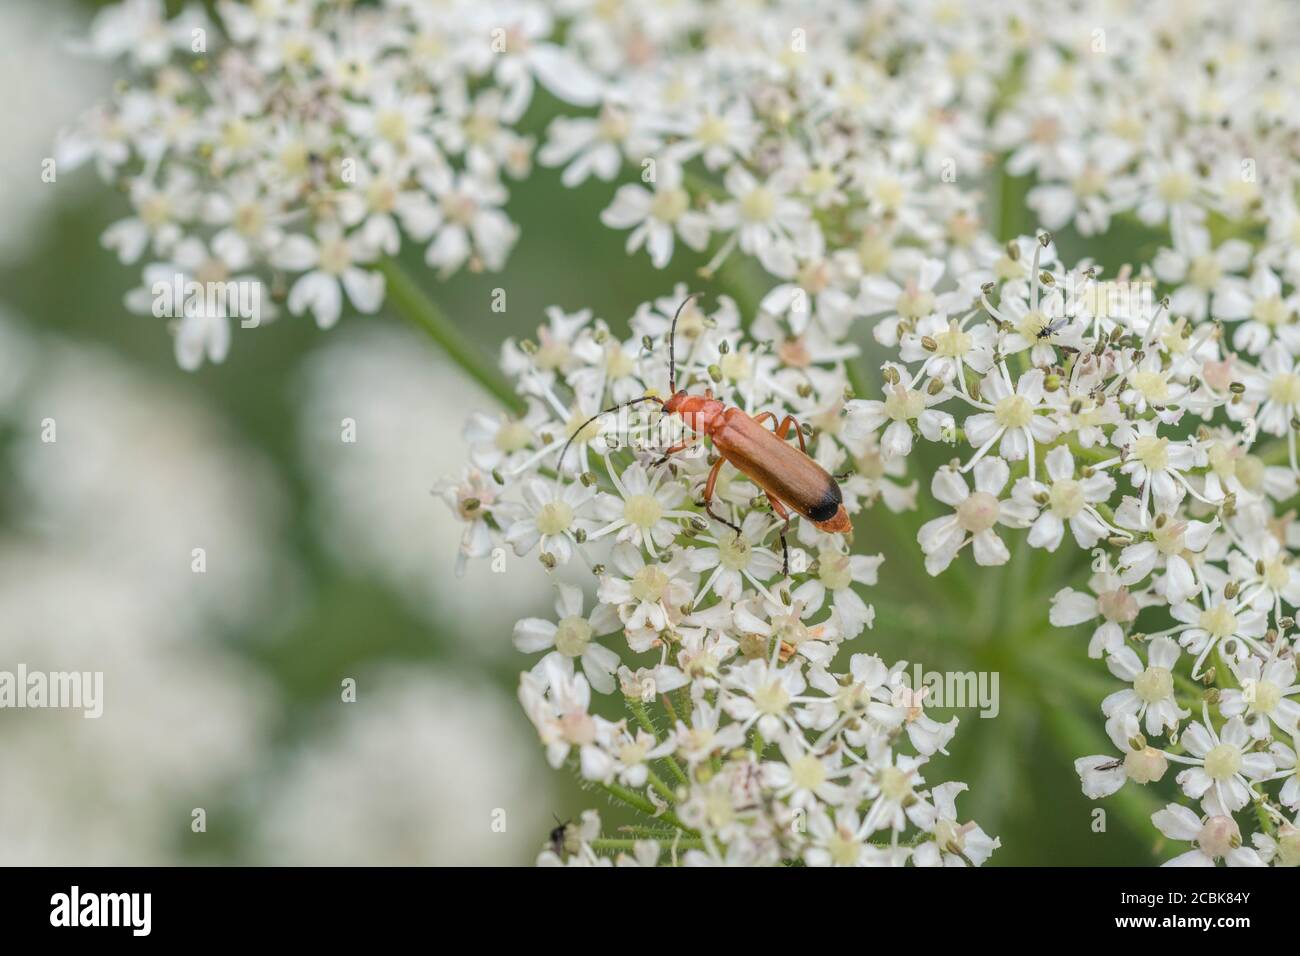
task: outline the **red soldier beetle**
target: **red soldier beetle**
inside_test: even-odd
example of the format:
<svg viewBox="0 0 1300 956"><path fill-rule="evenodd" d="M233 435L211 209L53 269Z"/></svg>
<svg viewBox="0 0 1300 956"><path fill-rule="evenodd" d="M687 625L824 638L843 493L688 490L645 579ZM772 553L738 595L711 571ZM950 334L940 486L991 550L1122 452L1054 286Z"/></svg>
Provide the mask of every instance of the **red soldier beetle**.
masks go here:
<svg viewBox="0 0 1300 956"><path fill-rule="evenodd" d="M777 425L777 414L766 411L754 416L714 398L711 387L701 397L677 389L675 354L675 329L684 307L698 296L698 292L684 299L675 312L669 332L670 397L666 400L650 394L600 411L576 429L561 451L558 467L563 465L564 457L575 436L603 415L650 401L660 405L664 413L678 415L694 434L668 448L654 464L661 465L707 436L720 456L707 475L701 503L708 515L741 535L740 527L711 509L714 490L722 464L727 461L759 487L782 522L780 533L783 555L783 574L790 574L786 536L792 511L813 522L820 530L830 533L844 533L853 530L837 481L807 454L804 434L798 420L787 414ZM799 440L798 452L786 439L792 427ZM763 427L768 420L775 424L772 430Z"/></svg>

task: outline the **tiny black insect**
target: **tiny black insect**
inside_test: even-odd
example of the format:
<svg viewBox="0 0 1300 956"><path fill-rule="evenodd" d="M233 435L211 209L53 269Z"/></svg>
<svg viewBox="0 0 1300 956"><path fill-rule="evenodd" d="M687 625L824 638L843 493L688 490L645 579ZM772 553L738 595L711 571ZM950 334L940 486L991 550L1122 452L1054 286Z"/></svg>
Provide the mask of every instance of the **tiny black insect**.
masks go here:
<svg viewBox="0 0 1300 956"><path fill-rule="evenodd" d="M1036 334L1036 338L1041 340L1048 338L1067 325L1071 322L1072 317L1068 316L1064 316L1042 327Z"/></svg>
<svg viewBox="0 0 1300 956"><path fill-rule="evenodd" d="M549 834L549 842L552 849L555 854L562 857L565 855L565 849L567 833L568 828L571 821L561 821L556 816L557 827L552 828Z"/></svg>

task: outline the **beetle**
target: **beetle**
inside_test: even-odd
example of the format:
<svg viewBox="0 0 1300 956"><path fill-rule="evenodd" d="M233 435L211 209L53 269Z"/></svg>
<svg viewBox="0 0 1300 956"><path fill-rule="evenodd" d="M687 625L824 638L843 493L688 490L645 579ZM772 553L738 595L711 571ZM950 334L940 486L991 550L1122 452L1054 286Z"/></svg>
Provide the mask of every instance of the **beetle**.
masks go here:
<svg viewBox="0 0 1300 956"><path fill-rule="evenodd" d="M559 465L576 435L601 416L646 402L658 404L666 414L678 415L694 434L666 449L655 465L661 465L707 436L720 456L707 475L701 503L709 516L741 535L741 528L712 509L712 500L722 463L729 462L761 489L775 513L782 521L780 534L783 556L783 574L790 575L786 536L792 511L810 521L819 529L832 534L852 531L852 523L843 504L843 495L835 478L808 456L801 424L790 414L777 422L777 415L769 411L753 416L714 397L709 387L701 397L677 388L675 353L675 328L683 310L699 293L684 299L674 314L669 333L670 396L667 400L649 394L598 412L573 432L560 454ZM798 451L786 440L792 427L798 437ZM772 421L772 430L763 426Z"/></svg>

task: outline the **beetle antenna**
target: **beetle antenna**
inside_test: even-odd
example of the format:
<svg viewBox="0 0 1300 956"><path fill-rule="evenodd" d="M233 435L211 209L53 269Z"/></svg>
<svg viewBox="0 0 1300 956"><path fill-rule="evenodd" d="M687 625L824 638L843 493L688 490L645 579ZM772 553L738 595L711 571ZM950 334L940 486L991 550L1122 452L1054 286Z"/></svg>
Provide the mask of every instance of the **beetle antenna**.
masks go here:
<svg viewBox="0 0 1300 956"><path fill-rule="evenodd" d="M629 407L648 402L653 402L663 405L663 400L656 395L647 395L642 397L612 406L596 413L575 429L563 447L557 463L557 482L562 470L565 457L570 446L578 435L590 424L605 415Z"/></svg>
<svg viewBox="0 0 1300 956"><path fill-rule="evenodd" d="M670 394L676 394L675 332L678 318L688 303L703 294L696 292L687 296L678 307L675 313L670 327L669 346L670 372Z"/></svg>

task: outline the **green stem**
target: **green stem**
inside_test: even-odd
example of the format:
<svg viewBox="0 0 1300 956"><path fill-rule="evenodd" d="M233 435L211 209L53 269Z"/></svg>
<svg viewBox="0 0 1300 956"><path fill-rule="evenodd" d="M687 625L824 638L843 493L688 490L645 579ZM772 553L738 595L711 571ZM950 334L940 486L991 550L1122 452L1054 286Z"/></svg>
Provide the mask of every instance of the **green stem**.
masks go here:
<svg viewBox="0 0 1300 956"><path fill-rule="evenodd" d="M406 319L426 332L458 366L509 409L520 414L526 411L525 403L491 362L484 358L473 344L468 341L441 308L428 297L405 269L395 259L385 258L375 268L384 276L387 289L387 301Z"/></svg>
<svg viewBox="0 0 1300 956"><path fill-rule="evenodd" d="M645 796L613 782L607 783L599 782L595 785L603 790L616 800L652 818L661 820L691 835L697 835L692 829L688 827L670 810L659 811Z"/></svg>
<svg viewBox="0 0 1300 956"><path fill-rule="evenodd" d="M645 838L597 838L590 843L594 850L620 851L629 851L634 849L636 843ZM703 849L703 839L696 837L685 837L674 839L669 835L657 837L661 842L668 842L670 848L673 844L680 849Z"/></svg>
<svg viewBox="0 0 1300 956"><path fill-rule="evenodd" d="M651 786L666 800L670 803L676 803L678 798L676 793L652 770L647 767L647 779Z"/></svg>
<svg viewBox="0 0 1300 956"><path fill-rule="evenodd" d="M1005 171L1005 156L1000 166L997 215L996 236L1000 241L1005 242L1014 238L1021 233L1022 212L1026 190L1024 184Z"/></svg>
<svg viewBox="0 0 1300 956"><path fill-rule="evenodd" d="M658 736L644 703L630 698L625 698L627 706L638 722L639 726L658 741ZM689 787L689 780L685 772L675 757L670 754L660 761L666 765L681 784Z"/></svg>

